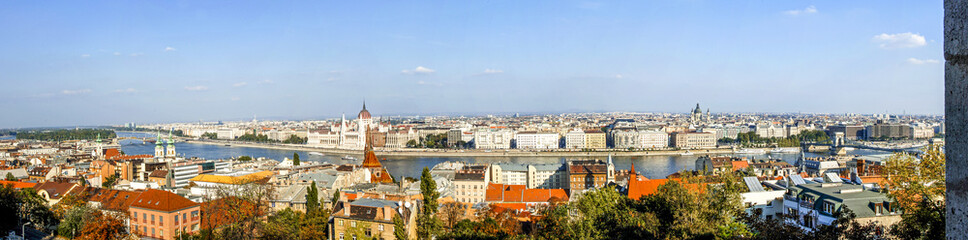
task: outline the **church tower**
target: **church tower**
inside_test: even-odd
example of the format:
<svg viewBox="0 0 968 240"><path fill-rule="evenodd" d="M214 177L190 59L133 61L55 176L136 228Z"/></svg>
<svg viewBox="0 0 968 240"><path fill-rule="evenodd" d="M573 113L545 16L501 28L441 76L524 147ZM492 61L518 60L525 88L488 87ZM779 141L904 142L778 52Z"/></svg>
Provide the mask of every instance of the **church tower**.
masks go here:
<svg viewBox="0 0 968 240"><path fill-rule="evenodd" d="M173 129L172 128L169 132L169 138L167 142L168 143L166 157L172 157L172 158L176 157L176 153L174 144L174 140L172 134Z"/></svg>
<svg viewBox="0 0 968 240"><path fill-rule="evenodd" d="M103 156L103 148L100 135L98 132L97 136L95 143L96 141L96 149L92 156L97 158Z"/></svg>
<svg viewBox="0 0 968 240"><path fill-rule="evenodd" d="M164 148L162 141L162 139L159 132L159 134L156 135L157 137L156 141L155 154L154 153L155 158L163 158L165 153Z"/></svg>

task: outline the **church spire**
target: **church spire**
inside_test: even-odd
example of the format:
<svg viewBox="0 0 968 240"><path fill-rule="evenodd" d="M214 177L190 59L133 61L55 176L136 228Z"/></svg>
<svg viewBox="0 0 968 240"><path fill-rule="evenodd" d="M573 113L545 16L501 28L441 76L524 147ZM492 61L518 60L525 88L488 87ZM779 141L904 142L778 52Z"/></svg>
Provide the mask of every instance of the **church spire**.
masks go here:
<svg viewBox="0 0 968 240"><path fill-rule="evenodd" d="M366 110L365 99L363 101L363 110Z"/></svg>

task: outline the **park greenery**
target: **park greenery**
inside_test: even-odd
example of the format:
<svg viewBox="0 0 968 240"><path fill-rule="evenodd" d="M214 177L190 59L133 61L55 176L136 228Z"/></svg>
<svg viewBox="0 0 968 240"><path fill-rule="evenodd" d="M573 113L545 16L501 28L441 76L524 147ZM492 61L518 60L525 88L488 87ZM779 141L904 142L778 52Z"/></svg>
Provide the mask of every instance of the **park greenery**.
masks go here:
<svg viewBox="0 0 968 240"><path fill-rule="evenodd" d="M205 138L209 139L214 140L218 138L218 134L214 132L206 132L201 135L201 138Z"/></svg>
<svg viewBox="0 0 968 240"><path fill-rule="evenodd" d="M248 133L241 136L235 138L236 141L241 141L263 143L274 143L297 144L304 144L307 142L308 138L299 137L295 135L291 135L289 138L282 141L271 139L265 134L258 134ZM202 137L206 137L210 139L216 139L217 136L210 135L206 136L204 133Z"/></svg>
<svg viewBox="0 0 968 240"><path fill-rule="evenodd" d="M94 140L99 136L103 139L115 138L117 136L114 130L106 129L46 129L44 130L30 130L18 131L16 134L17 139L37 140L48 141L82 140Z"/></svg>
<svg viewBox="0 0 968 240"><path fill-rule="evenodd" d="M429 134L424 137L420 137L419 140L411 140L407 142L407 148L435 148L437 149L448 148L447 143L447 133L442 133L440 134Z"/></svg>
<svg viewBox="0 0 968 240"><path fill-rule="evenodd" d="M754 132L739 133L735 139L731 138L723 138L718 140L720 144L737 144L746 147L800 147L801 143L806 142L811 142L822 143L829 140L829 136L823 130L807 130L785 138L765 138L760 136Z"/></svg>

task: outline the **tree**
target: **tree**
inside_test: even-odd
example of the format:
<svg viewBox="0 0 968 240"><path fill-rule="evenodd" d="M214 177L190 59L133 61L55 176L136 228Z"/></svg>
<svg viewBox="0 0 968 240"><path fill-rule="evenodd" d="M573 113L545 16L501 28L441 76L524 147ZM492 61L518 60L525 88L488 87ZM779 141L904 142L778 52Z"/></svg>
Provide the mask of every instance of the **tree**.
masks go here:
<svg viewBox="0 0 968 240"><path fill-rule="evenodd" d="M407 232L405 228L404 222L400 215L394 215L393 220L392 218L394 225L394 235L397 240L407 240L408 236Z"/></svg>
<svg viewBox="0 0 968 240"><path fill-rule="evenodd" d="M238 161L251 161L252 159L252 157L248 156L240 156L238 159Z"/></svg>
<svg viewBox="0 0 968 240"><path fill-rule="evenodd" d="M298 153L293 153L293 164L294 166L298 166L300 163L300 161Z"/></svg>
<svg viewBox="0 0 968 240"><path fill-rule="evenodd" d="M5 177L6 177L7 182L8 181L14 181L18 180L16 178L12 173L8 172Z"/></svg>
<svg viewBox="0 0 968 240"><path fill-rule="evenodd" d="M116 174L114 174L106 178L102 185L103 188L111 188L116 184L118 179L118 175Z"/></svg>
<svg viewBox="0 0 968 240"><path fill-rule="evenodd" d="M441 217L443 218L445 226L449 229L452 229L457 222L465 215L465 210L466 208L464 204L457 202L452 202L448 203L445 203L440 210Z"/></svg>
<svg viewBox="0 0 968 240"><path fill-rule="evenodd" d="M436 184L429 172L429 168L425 167L422 173L420 187L423 199L422 209L422 213L418 218L418 238L423 239L431 239L438 233L440 225L439 221L435 217L438 208L437 201L439 195Z"/></svg>
<svg viewBox="0 0 968 240"><path fill-rule="evenodd" d="M76 238L80 240L102 240L125 239L126 235L126 227L124 222L120 219L111 216L107 216L98 211L93 211L89 221L90 224L85 224L81 232Z"/></svg>
<svg viewBox="0 0 968 240"><path fill-rule="evenodd" d="M18 218L12 216L21 216L19 213L19 206L20 202L18 194L11 184L0 184L0 216L5 216L0 218L0 231L5 233L11 230L18 229Z"/></svg>
<svg viewBox="0 0 968 240"><path fill-rule="evenodd" d="M419 146L416 140L410 139L412 140L407 141L406 146L409 148L414 148L419 147Z"/></svg>
<svg viewBox="0 0 968 240"><path fill-rule="evenodd" d="M946 183L945 178L946 170L944 153L939 145L929 145L922 149L923 153L920 159L910 154L897 153L887 160L885 171L888 176L888 195L895 200L902 213L902 220L893 226L890 233L905 239L939 239L945 237L945 220L946 208L945 199Z"/></svg>
<svg viewBox="0 0 968 240"><path fill-rule="evenodd" d="M319 201L318 192L315 181L312 181L311 186L307 187L307 194L305 195L306 199L306 212L307 214L311 213L315 213L318 209L320 205Z"/></svg>
<svg viewBox="0 0 968 240"><path fill-rule="evenodd" d="M96 211L86 206L78 206L67 210L57 229L58 235L71 239L82 233L86 223L88 223L94 211Z"/></svg>
<svg viewBox="0 0 968 240"><path fill-rule="evenodd" d="M337 189L334 193L331 201L334 205L338 202L340 201L340 190Z"/></svg>

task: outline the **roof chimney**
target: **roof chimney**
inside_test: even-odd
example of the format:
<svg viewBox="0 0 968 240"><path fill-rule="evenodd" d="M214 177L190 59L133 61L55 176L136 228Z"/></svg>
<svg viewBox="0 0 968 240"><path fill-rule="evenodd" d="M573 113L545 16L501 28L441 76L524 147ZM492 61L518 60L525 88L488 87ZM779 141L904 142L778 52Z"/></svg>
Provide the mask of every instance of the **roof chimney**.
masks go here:
<svg viewBox="0 0 968 240"><path fill-rule="evenodd" d="M348 202L343 202L344 210L344 216L350 216L351 204Z"/></svg>

